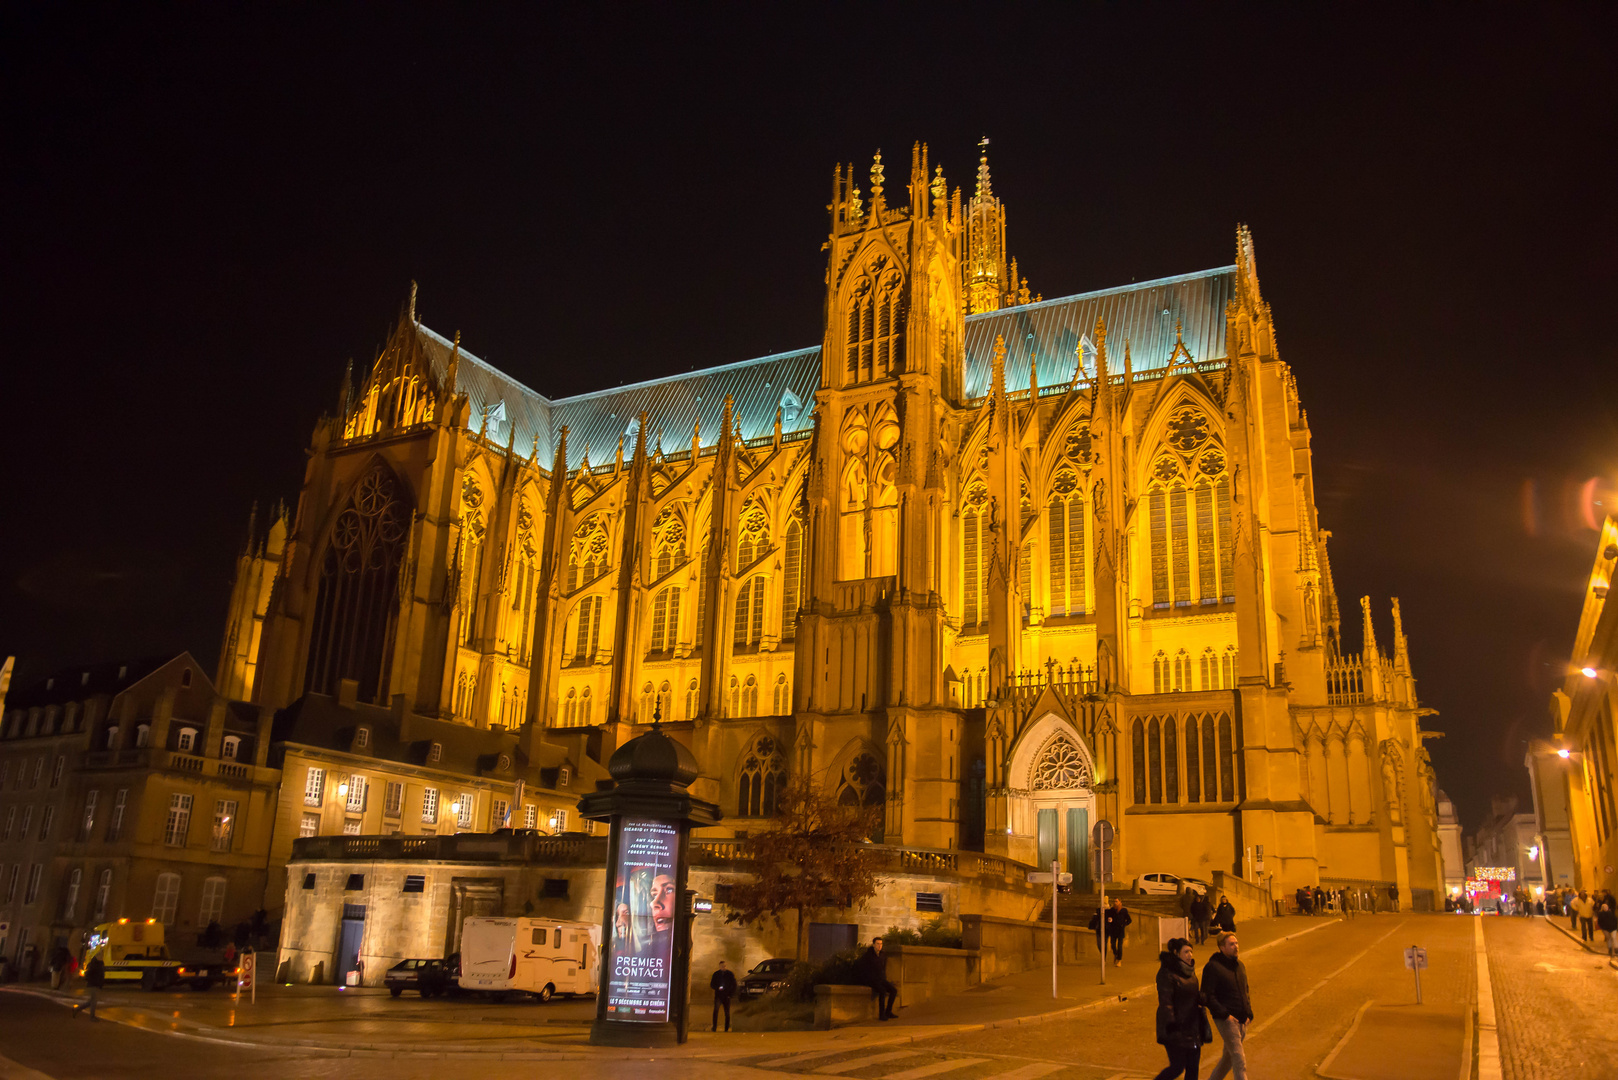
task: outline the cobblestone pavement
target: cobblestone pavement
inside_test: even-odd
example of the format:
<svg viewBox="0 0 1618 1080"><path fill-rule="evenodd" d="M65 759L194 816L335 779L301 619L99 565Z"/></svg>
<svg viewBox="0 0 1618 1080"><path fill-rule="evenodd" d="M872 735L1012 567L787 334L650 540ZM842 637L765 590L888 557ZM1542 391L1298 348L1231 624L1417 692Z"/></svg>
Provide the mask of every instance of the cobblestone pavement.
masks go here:
<svg viewBox="0 0 1618 1080"><path fill-rule="evenodd" d="M1588 953L1540 919L1497 917L1484 919L1484 930L1499 1034L1503 1080L1594 1080L1618 1076L1618 975L1603 957Z"/></svg>

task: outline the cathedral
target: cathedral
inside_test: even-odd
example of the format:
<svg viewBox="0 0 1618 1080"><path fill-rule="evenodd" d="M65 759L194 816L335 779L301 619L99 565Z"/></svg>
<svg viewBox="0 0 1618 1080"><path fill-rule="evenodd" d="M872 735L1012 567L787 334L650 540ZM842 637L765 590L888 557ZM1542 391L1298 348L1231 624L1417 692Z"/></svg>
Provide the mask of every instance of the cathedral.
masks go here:
<svg viewBox="0 0 1618 1080"><path fill-rule="evenodd" d="M1248 230L1237 229L1234 265L1049 300L1031 293L1007 249L1007 213L981 156L971 194L950 186L918 143L904 185L891 192L880 153L864 178L842 165L832 178L822 340L808 348L554 400L426 326L411 299L374 362L315 426L301 493L239 563L217 682L222 693L284 715L317 700L420 732L459 729L491 750L464 758L491 790L514 789L485 822L506 825L541 764L584 772L653 721L690 746L703 768L693 792L723 807L722 836L763 829L788 776L810 777L842 802L880 808L879 842L912 848L980 851L1043 867L1055 861L1093 888L1092 826L1114 825L1113 879L1163 871L1210 880L1216 870L1286 893L1303 884L1396 886L1420 905L1442 888L1433 779L1397 599L1387 647L1378 644L1368 598L1360 602L1360 652L1349 654L1314 493L1311 434L1293 370L1280 357Z"/></svg>

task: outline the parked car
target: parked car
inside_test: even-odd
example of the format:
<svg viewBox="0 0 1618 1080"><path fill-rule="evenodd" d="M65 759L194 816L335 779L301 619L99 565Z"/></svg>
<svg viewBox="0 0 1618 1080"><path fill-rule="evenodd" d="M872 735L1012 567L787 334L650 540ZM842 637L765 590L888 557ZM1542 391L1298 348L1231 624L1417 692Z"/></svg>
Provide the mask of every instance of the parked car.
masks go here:
<svg viewBox="0 0 1618 1080"><path fill-rule="evenodd" d="M455 971L450 962L443 959L431 958L411 958L400 961L384 974L384 984L396 999L406 990L417 990L424 999L448 992L455 984Z"/></svg>
<svg viewBox="0 0 1618 1080"><path fill-rule="evenodd" d="M759 997L765 993L783 987L796 961L790 958L772 958L761 962L743 976L739 983L738 996L743 1000Z"/></svg>
<svg viewBox="0 0 1618 1080"><path fill-rule="evenodd" d="M1170 873L1156 872L1142 875L1134 878L1134 890L1140 893L1177 895L1182 881L1188 889L1206 895L1210 887L1207 883L1193 878L1184 878Z"/></svg>

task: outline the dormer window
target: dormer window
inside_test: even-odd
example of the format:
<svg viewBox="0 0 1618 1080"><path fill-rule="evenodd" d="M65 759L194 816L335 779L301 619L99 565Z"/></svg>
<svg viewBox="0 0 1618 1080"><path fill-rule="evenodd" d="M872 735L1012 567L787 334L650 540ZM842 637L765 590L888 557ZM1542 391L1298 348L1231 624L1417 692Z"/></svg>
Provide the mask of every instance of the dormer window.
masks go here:
<svg viewBox="0 0 1618 1080"><path fill-rule="evenodd" d="M356 748L366 748L369 744L370 733L368 727L359 727L357 730L354 744Z"/></svg>
<svg viewBox="0 0 1618 1080"><path fill-rule="evenodd" d="M428 755L428 763L440 763L442 756L442 743L435 742L431 744Z"/></svg>
<svg viewBox="0 0 1618 1080"><path fill-rule="evenodd" d="M223 759L235 761L238 757L240 746L240 737L234 735L224 736L221 751Z"/></svg>
<svg viewBox="0 0 1618 1080"><path fill-rule="evenodd" d="M149 745L150 727L146 724L139 724L136 729L136 737L135 744L137 748L144 748Z"/></svg>
<svg viewBox="0 0 1618 1080"><path fill-rule="evenodd" d="M180 730L178 740L178 749L182 752L190 753L194 750L196 741L197 732L195 728L185 727Z"/></svg>
<svg viewBox="0 0 1618 1080"><path fill-rule="evenodd" d="M192 679L192 671L188 668L184 668L181 673L180 684L182 688L190 688Z"/></svg>
<svg viewBox="0 0 1618 1080"><path fill-rule="evenodd" d="M118 728L114 726L108 728L106 733L105 748L110 750L115 749L118 735Z"/></svg>
<svg viewBox="0 0 1618 1080"><path fill-rule="evenodd" d="M558 787L567 787L570 779L570 768L564 765L559 769L558 783Z"/></svg>

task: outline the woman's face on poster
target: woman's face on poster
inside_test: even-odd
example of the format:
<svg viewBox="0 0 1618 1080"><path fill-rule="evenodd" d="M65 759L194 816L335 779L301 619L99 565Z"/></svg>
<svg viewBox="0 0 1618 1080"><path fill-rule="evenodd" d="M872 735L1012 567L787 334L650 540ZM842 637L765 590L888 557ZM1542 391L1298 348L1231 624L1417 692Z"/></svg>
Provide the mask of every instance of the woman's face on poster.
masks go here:
<svg viewBox="0 0 1618 1080"><path fill-rule="evenodd" d="M671 876L660 873L653 881L651 910L656 932L664 932L672 929L675 913L675 884Z"/></svg>

